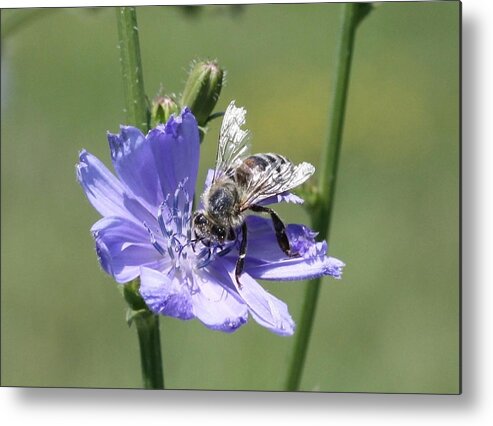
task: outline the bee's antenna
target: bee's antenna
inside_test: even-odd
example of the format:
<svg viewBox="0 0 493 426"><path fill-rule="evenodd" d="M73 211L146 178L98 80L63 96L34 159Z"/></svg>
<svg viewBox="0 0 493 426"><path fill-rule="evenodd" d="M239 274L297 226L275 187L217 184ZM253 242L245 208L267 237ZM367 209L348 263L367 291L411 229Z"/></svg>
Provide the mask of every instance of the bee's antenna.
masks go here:
<svg viewBox="0 0 493 426"><path fill-rule="evenodd" d="M193 251L195 252L195 244L203 240L205 238L203 237L199 237L201 238L197 238L189 240L187 244L185 246L191 245Z"/></svg>

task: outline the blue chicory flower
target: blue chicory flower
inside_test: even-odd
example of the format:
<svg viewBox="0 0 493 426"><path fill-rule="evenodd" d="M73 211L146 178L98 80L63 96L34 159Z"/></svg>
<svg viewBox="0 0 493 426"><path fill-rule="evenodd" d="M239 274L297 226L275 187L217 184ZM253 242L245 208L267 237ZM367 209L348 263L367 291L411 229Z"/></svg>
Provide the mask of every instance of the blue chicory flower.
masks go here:
<svg viewBox="0 0 493 426"><path fill-rule="evenodd" d="M234 331L247 322L249 314L261 325L280 335L293 335L295 325L285 304L263 289L256 280L303 280L325 275L340 278L344 264L339 260L326 256L327 247L325 242L315 242L315 233L306 226L293 224L287 226L287 233L292 246L301 256L288 259L279 247L271 221L257 216L247 216L248 232L248 251L244 271L241 276L242 288L237 287L234 274L235 264L238 254L238 243L232 243L227 247L207 247L200 243L193 243L191 225L192 203L199 164L199 132L196 119L187 107L177 116L172 116L165 125L158 125L145 136L135 127L121 125L119 134L107 134L116 178L101 161L85 150L80 153L77 167L77 178L91 204L103 216L91 229L100 266L119 283L125 283L140 276L140 293L152 312L181 319L197 318L209 328L229 332ZM269 201L303 202L299 198L291 194L283 194Z"/></svg>

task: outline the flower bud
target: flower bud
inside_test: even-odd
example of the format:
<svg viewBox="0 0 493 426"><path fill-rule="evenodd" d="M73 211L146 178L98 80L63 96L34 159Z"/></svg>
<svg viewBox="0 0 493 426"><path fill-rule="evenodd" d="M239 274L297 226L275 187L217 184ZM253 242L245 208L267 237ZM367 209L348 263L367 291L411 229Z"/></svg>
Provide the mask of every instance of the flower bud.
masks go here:
<svg viewBox="0 0 493 426"><path fill-rule="evenodd" d="M193 64L182 95L181 105L189 107L196 118L199 126L205 126L216 104L221 91L224 75L224 71L221 69L216 61L198 61Z"/></svg>
<svg viewBox="0 0 493 426"><path fill-rule="evenodd" d="M151 111L151 115L152 125L155 126L161 123L165 124L170 117L174 113L178 114L180 111L179 107L172 97L168 96L159 96L155 98L152 104Z"/></svg>

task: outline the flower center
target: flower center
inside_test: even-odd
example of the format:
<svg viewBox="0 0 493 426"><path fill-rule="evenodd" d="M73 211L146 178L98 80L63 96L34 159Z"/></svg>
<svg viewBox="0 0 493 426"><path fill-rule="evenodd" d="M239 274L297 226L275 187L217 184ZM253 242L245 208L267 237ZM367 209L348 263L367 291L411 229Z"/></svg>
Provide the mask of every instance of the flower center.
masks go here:
<svg viewBox="0 0 493 426"><path fill-rule="evenodd" d="M193 270L202 268L209 264L216 256L221 256L227 254L235 244L229 244L227 247L214 244L206 245L201 241L192 240L192 207L190 198L188 193L184 187L186 180L180 182L174 194L169 194L165 201L160 205L157 216L157 220L159 228L154 232L145 224L150 236L150 242L161 255L170 258L172 263L169 273L176 272L180 270L187 275Z"/></svg>

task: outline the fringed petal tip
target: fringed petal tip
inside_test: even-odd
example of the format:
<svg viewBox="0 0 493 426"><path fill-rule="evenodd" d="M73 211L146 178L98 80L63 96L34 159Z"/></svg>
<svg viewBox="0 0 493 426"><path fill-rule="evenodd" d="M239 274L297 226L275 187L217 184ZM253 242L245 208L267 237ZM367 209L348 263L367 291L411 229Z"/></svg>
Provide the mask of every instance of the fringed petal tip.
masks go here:
<svg viewBox="0 0 493 426"><path fill-rule="evenodd" d="M86 149L81 149L78 154L78 160L79 160L75 165L77 178L80 182L82 177L81 174L81 169L87 167L87 156L90 155Z"/></svg>
<svg viewBox="0 0 493 426"><path fill-rule="evenodd" d="M193 126L198 126L195 117L188 107L184 107L179 115L173 114L171 115L168 120L165 124L159 124L153 129L148 133L163 133L175 137L179 134L180 128L184 123L188 123Z"/></svg>
<svg viewBox="0 0 493 426"><path fill-rule="evenodd" d="M289 315L288 311L284 314L285 318L280 322L272 323L266 322L254 313L255 312L250 312L252 316L258 324L267 329L271 332L280 336L292 336L296 329L296 324ZM286 319L286 315L288 316Z"/></svg>
<svg viewBox="0 0 493 426"><path fill-rule="evenodd" d="M145 137L141 130L135 127L126 125L119 125L120 133L115 133L107 132L107 139L109 144L112 160L115 160L123 156L131 154L138 144L142 142Z"/></svg>
<svg viewBox="0 0 493 426"><path fill-rule="evenodd" d="M241 287L236 286L236 276L234 263L230 262L225 259L223 266L227 272L231 284L233 284L238 294L246 305L251 316L258 324L266 328L276 334L285 336L294 334L295 324L290 315L286 304L268 292L248 273L243 273L240 278L241 282Z"/></svg>
<svg viewBox="0 0 493 426"><path fill-rule="evenodd" d="M296 329L296 324L292 320L286 327L284 324L283 328L277 329L270 329L272 332L280 336L291 336L295 333Z"/></svg>
<svg viewBox="0 0 493 426"><path fill-rule="evenodd" d="M182 116L180 117L186 117L190 115L195 118L192 113L189 107L188 106L184 106L186 107L183 107L180 115Z"/></svg>
<svg viewBox="0 0 493 426"><path fill-rule="evenodd" d="M336 279L340 279L342 278L343 268L346 266L345 263L335 258L331 257L327 257L325 263L324 271L323 275L327 275L332 277Z"/></svg>
<svg viewBox="0 0 493 426"><path fill-rule="evenodd" d="M87 151L86 149L83 149L79 151L78 156L78 160L79 160L75 165L75 167L76 181L80 184L84 191L85 191L84 184L84 174L86 173L86 169L88 168L87 156L90 155Z"/></svg>
<svg viewBox="0 0 493 426"><path fill-rule="evenodd" d="M80 150L78 154L79 160L79 161L83 161L83 157L87 154L87 150L83 148L83 149Z"/></svg>

